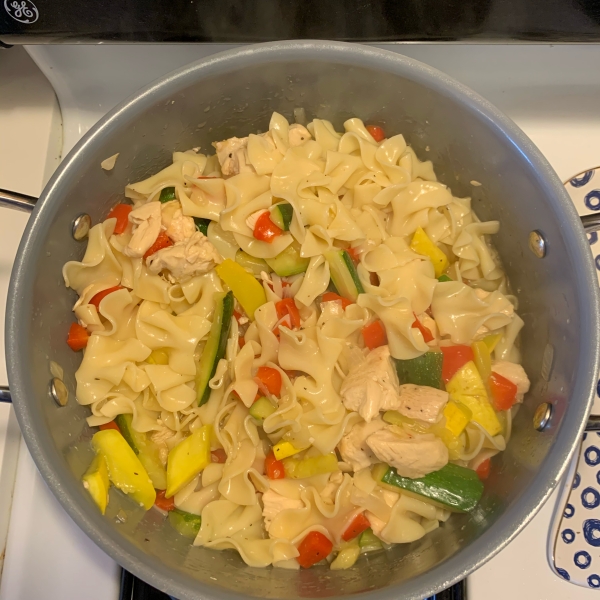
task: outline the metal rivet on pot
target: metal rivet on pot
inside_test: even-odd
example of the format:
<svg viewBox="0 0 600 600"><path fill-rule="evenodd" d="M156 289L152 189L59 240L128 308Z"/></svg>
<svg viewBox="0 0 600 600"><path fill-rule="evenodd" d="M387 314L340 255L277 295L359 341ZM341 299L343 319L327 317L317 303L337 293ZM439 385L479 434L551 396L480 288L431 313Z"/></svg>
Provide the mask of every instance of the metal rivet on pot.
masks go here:
<svg viewBox="0 0 600 600"><path fill-rule="evenodd" d="M549 424L551 419L552 413L552 405L547 402L542 402L537 408L534 414L533 418L533 422L534 428L538 431L543 431Z"/></svg>
<svg viewBox="0 0 600 600"><path fill-rule="evenodd" d="M88 214L84 213L75 218L72 224L72 235L75 240L81 241L87 237L90 228L92 223L91 218Z"/></svg>
<svg viewBox="0 0 600 600"><path fill-rule="evenodd" d="M62 407L66 405L68 400L68 391L63 381L56 377L50 380L50 394L57 404Z"/></svg>
<svg viewBox="0 0 600 600"><path fill-rule="evenodd" d="M541 232L534 230L529 235L529 246L534 255L539 258L543 258L546 254L547 249L545 240Z"/></svg>

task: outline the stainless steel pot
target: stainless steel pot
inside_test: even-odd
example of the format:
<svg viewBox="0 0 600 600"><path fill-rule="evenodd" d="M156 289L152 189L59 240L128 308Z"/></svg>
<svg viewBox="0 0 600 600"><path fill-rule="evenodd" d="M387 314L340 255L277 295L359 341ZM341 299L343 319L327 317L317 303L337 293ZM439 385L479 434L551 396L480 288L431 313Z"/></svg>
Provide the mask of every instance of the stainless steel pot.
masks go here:
<svg viewBox="0 0 600 600"><path fill-rule="evenodd" d="M165 76L113 110L81 140L59 167L36 206L22 240L11 279L6 324L6 350L11 391L22 432L40 472L69 515L102 548L129 571L181 600L196 598L228 600L245 596L284 598L361 595L375 599L420 599L466 576L506 545L536 513L558 482L584 428L597 383L599 298L595 271L579 219L558 178L533 144L511 121L479 96L436 70L393 53L362 46L324 42L284 42L248 47L214 56ZM191 547L154 511L143 514L129 499L113 490L106 517L99 514L79 480L92 455L88 444L93 432L86 424L87 409L76 404L74 375L81 358L64 344L75 296L64 288L60 270L65 261L82 258L85 245L72 238L73 219L86 212L96 224L121 197L125 184L145 177L170 163L171 152L201 145L207 151L211 141L264 129L273 109L290 116L295 107L304 107L308 115L340 122L353 115L383 124L389 132L402 132L419 155L432 159L440 178L459 196L472 196L474 209L483 220L499 219L502 226L495 240L520 303L519 311L525 322L522 342L523 362L533 386L516 420L508 450L497 457L480 506L471 515L458 515L423 539L362 560L349 571L257 569L246 567L236 554ZM51 399L49 359L63 365L71 401L61 408ZM533 428L534 411L542 401L551 405L542 416L550 416L541 433ZM114 170L102 171L100 161L119 152Z"/></svg>

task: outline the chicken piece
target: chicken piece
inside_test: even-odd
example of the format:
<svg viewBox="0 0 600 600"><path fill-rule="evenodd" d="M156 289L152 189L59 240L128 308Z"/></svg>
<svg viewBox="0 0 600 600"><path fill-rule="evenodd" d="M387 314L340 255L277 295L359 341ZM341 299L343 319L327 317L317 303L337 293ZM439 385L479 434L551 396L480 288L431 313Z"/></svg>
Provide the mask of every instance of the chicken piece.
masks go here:
<svg viewBox="0 0 600 600"><path fill-rule="evenodd" d="M387 426L369 436L366 441L367 444L379 460L395 468L399 475L415 479L422 477L432 472L437 471L446 465L449 459L448 450L441 439L432 434L414 435L410 433Z"/></svg>
<svg viewBox="0 0 600 600"><path fill-rule="evenodd" d="M435 423L439 421L443 410L448 401L449 395L447 392L431 387L411 384L404 384L399 387L399 402L396 409L401 414L412 419L417 419L431 423Z"/></svg>
<svg viewBox="0 0 600 600"><path fill-rule="evenodd" d="M279 494L273 490L269 489L262 495L263 509L262 513L266 531L268 532L271 525L272 521L281 511L289 509L300 509L304 507L303 501L296 499L292 499Z"/></svg>
<svg viewBox="0 0 600 600"><path fill-rule="evenodd" d="M365 361L351 368L342 384L340 392L345 407L349 410L357 411L365 421L369 422L379 415L379 411L395 409L398 404L398 381L396 372L391 362L388 345L373 349L367 356Z"/></svg>
<svg viewBox="0 0 600 600"><path fill-rule="evenodd" d="M215 248L201 232L196 231L187 239L171 246L160 250L149 257L146 262L150 273L157 274L164 269L169 271L172 279L176 281L183 281L193 276L207 272L223 260Z"/></svg>
<svg viewBox="0 0 600 600"><path fill-rule="evenodd" d="M517 391L516 402L522 402L525 394L530 390L530 382L526 373L522 366L519 364L506 361L497 361L492 364L492 371L506 378L517 386Z"/></svg>
<svg viewBox="0 0 600 600"><path fill-rule="evenodd" d="M382 530L386 527L387 523L378 517L370 511L366 511L365 515L370 524L370 526L374 534L380 539L382 539Z"/></svg>
<svg viewBox="0 0 600 600"><path fill-rule="evenodd" d="M324 502L330 504L334 504L335 500L335 496L339 488L343 481L344 476L342 472L338 471L339 472L332 473L325 487L321 490L320 495Z"/></svg>
<svg viewBox="0 0 600 600"><path fill-rule="evenodd" d="M192 217L184 216L181 210L176 210L166 230L167 236L176 243L186 240L192 236L196 231L195 223Z"/></svg>
<svg viewBox="0 0 600 600"><path fill-rule="evenodd" d="M352 427L349 433L343 436L338 447L343 461L350 465L355 472L367 467L377 462L377 458L366 443L366 440L370 435L383 428L386 424L379 418L367 423L364 422L356 424Z"/></svg>
<svg viewBox="0 0 600 600"><path fill-rule="evenodd" d="M312 137L309 131L303 125L297 124L293 124L289 126L288 135L288 140L290 147L294 147L299 146L303 144Z"/></svg>
<svg viewBox="0 0 600 600"><path fill-rule="evenodd" d="M223 141L212 143L216 150L217 157L221 167L222 174L225 178L245 172L254 172L253 167L248 164L247 147L248 141L248 137L242 138L233 137Z"/></svg>
<svg viewBox="0 0 600 600"><path fill-rule="evenodd" d="M266 209L261 209L249 215L246 219L246 225L251 229L249 230L254 231L254 229L259 218L265 213L270 212Z"/></svg>
<svg viewBox="0 0 600 600"><path fill-rule="evenodd" d="M161 204L157 201L152 201L132 210L129 215L129 221L133 223L133 234L131 239L123 251L124 254L133 258L141 258L146 252L155 242L161 230Z"/></svg>
<svg viewBox="0 0 600 600"><path fill-rule="evenodd" d="M175 434L171 429L165 426L161 426L161 428L150 433L150 438L158 447L159 453L159 457L164 467L167 465L168 456L170 448L169 447L168 442Z"/></svg>

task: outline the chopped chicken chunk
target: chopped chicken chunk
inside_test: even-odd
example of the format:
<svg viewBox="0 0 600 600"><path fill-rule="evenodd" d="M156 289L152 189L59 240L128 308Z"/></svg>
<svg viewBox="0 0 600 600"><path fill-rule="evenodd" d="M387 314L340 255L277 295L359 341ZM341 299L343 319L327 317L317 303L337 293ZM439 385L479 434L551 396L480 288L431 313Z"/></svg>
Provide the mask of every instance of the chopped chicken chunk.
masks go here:
<svg viewBox="0 0 600 600"><path fill-rule="evenodd" d="M321 497L325 502L329 504L333 504L335 500L335 496L339 488L343 481L344 476L342 472L338 471L339 472L332 473L327 483L320 493Z"/></svg>
<svg viewBox="0 0 600 600"><path fill-rule="evenodd" d="M160 250L146 259L149 272L157 275L164 269L168 270L173 280L178 281L183 281L193 276L207 272L223 260L215 248L201 232L196 231L186 240L179 242L169 247Z"/></svg>
<svg viewBox="0 0 600 600"><path fill-rule="evenodd" d="M311 135L309 131L303 125L297 124L293 124L289 126L288 135L288 142L291 147L299 146L303 144L308 140L311 139Z"/></svg>
<svg viewBox="0 0 600 600"><path fill-rule="evenodd" d="M262 209L260 210L255 212L249 215L246 220L246 224L253 232L255 227L258 220L264 213L269 212L267 209Z"/></svg>
<svg viewBox="0 0 600 600"><path fill-rule="evenodd" d="M370 435L365 441L379 460L395 468L400 476L412 478L420 478L445 466L449 460L448 450L441 439L432 434L414 435L404 431L396 430L388 426Z"/></svg>
<svg viewBox="0 0 600 600"><path fill-rule="evenodd" d="M263 508L262 514L264 518L265 528L268 533L273 519L282 511L288 509L300 509L304 507L303 501L289 498L279 494L269 488L262 496Z"/></svg>
<svg viewBox="0 0 600 600"><path fill-rule="evenodd" d="M383 428L386 424L380 419L376 419L368 423L363 422L354 425L351 429L349 433L342 437L339 446L339 450L343 461L349 464L354 471L358 471L371 465L377 462L377 458L366 443L366 440L370 435Z"/></svg>
<svg viewBox="0 0 600 600"><path fill-rule="evenodd" d="M409 384L404 384L399 387L399 402L396 410L408 418L417 419L431 423L436 423L440 419L442 411L447 403L449 396L447 392L432 387Z"/></svg>
<svg viewBox="0 0 600 600"><path fill-rule="evenodd" d="M161 428L151 432L150 437L152 441L158 446L159 453L159 457L163 465L166 466L169 452L168 440L175 435L172 429L162 425Z"/></svg>
<svg viewBox="0 0 600 600"><path fill-rule="evenodd" d="M387 523L378 517L373 513L369 511L365 511L365 515L369 523L374 534L380 539L382 539L382 530L386 527Z"/></svg>
<svg viewBox="0 0 600 600"><path fill-rule="evenodd" d="M367 356L365 361L353 367L343 381L340 392L343 402L347 409L357 411L367 423L376 417L380 411L395 409L398 404L398 382L396 373L390 359L389 349L387 345L372 350Z"/></svg>
<svg viewBox="0 0 600 600"><path fill-rule="evenodd" d="M134 258L142 257L146 252L155 242L161 230L161 206L160 202L152 201L132 210L129 215L129 220L133 225L133 234L131 239L123 251L127 256Z"/></svg>
<svg viewBox="0 0 600 600"><path fill-rule="evenodd" d="M167 236L176 243L186 240L192 236L196 231L195 223L192 217L184 216L181 210L177 210L174 214L166 230Z"/></svg>
<svg viewBox="0 0 600 600"><path fill-rule="evenodd" d="M242 138L233 137L223 141L212 143L216 150L217 157L221 167L222 174L226 177L249 171L253 172L255 170L248 164L247 151L248 137Z"/></svg>
<svg viewBox="0 0 600 600"><path fill-rule="evenodd" d="M499 361L492 364L492 371L507 379L517 386L517 394L516 398L517 402L523 402L524 394L528 392L530 387L530 382L526 373L522 366L519 364L506 361Z"/></svg>
<svg viewBox="0 0 600 600"><path fill-rule="evenodd" d="M227 177L246 172L254 172L254 168L249 162L247 151L248 137L241 138L233 137L226 140L213 143L221 169L223 176ZM289 126L288 135L288 144L293 147L302 145L312 137L310 133L304 126L297 124L293 124ZM270 131L259 135L269 141L272 149L277 148Z"/></svg>

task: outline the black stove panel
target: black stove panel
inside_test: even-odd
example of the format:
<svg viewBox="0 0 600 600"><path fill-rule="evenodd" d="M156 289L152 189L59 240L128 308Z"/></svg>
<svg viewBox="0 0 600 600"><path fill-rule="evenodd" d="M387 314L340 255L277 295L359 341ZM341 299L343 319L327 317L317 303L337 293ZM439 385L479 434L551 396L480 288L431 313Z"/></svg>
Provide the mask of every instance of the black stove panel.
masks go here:
<svg viewBox="0 0 600 600"><path fill-rule="evenodd" d="M330 39L352 41L524 41L566 42L581 41L600 41L600 0L143 0L0 0L0 40L6 44L62 42L202 42L239 43L292 39Z"/></svg>

